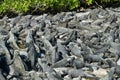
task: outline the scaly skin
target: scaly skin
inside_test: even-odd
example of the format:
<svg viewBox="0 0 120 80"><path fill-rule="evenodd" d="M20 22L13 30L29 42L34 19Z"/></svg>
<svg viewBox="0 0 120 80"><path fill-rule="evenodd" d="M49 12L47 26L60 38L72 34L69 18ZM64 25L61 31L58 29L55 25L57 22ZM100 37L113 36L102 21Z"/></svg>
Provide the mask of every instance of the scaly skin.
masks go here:
<svg viewBox="0 0 120 80"><path fill-rule="evenodd" d="M57 62L53 65L51 66L54 68L63 67L67 66L67 64L71 65L70 64L74 58L73 57L69 57L64 59L63 59Z"/></svg>
<svg viewBox="0 0 120 80"><path fill-rule="evenodd" d="M42 41L44 45L44 47L46 51L46 57L51 60L49 62L52 64L54 64L56 60L56 56L55 49L47 39L46 39L43 35L41 39L40 37L40 41Z"/></svg>
<svg viewBox="0 0 120 80"><path fill-rule="evenodd" d="M19 74L24 76L28 74L27 73L25 70L25 67L23 63L18 50L15 50L14 53L14 59L13 57L14 61L13 64L12 64L16 73L17 71Z"/></svg>
<svg viewBox="0 0 120 80"><path fill-rule="evenodd" d="M13 61L11 59L10 53L6 46L6 45L5 41L1 41L0 39L0 44L3 49L4 49L6 58L7 58L7 64L11 64Z"/></svg>
<svg viewBox="0 0 120 80"><path fill-rule="evenodd" d="M32 30L30 30L29 29L28 34L26 37L26 42L28 49L27 48L28 54L28 59L29 59L31 63L31 67L35 69L37 68L35 68L35 64L37 57L37 53L34 43L32 34Z"/></svg>
<svg viewBox="0 0 120 80"><path fill-rule="evenodd" d="M8 43L10 43L14 49L18 49L19 51L19 48L16 42L17 42L17 38L10 30L9 34L9 38Z"/></svg>
<svg viewBox="0 0 120 80"><path fill-rule="evenodd" d="M82 52L76 43L72 42L71 41L68 45L69 48L71 52L71 54L76 56L82 58L81 52L82 54Z"/></svg>
<svg viewBox="0 0 120 80"><path fill-rule="evenodd" d="M34 42L32 42L28 44L28 59L29 59L31 63L31 67L34 69L37 69L35 67L37 56L37 50L36 52L35 47L33 43Z"/></svg>
<svg viewBox="0 0 120 80"><path fill-rule="evenodd" d="M6 80L2 73L1 68L0 71L0 80Z"/></svg>

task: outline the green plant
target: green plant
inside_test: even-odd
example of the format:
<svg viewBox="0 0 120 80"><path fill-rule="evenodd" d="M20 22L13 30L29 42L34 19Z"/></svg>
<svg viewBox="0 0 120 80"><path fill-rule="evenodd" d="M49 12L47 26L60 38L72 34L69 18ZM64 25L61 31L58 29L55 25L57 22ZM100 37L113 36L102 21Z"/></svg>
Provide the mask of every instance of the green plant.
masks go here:
<svg viewBox="0 0 120 80"><path fill-rule="evenodd" d="M93 3L93 0L86 0L86 3L89 5Z"/></svg>
<svg viewBox="0 0 120 80"><path fill-rule="evenodd" d="M102 3L111 3L116 2L114 1L120 2L120 0L1 0L0 3L0 14L11 11L17 13L25 13L32 10L34 11L32 12L37 11L44 11L49 9L53 11L60 11L58 10L62 11L67 10L72 10L81 6L82 3L83 7L85 5L90 5L94 3L99 3L97 4Z"/></svg>

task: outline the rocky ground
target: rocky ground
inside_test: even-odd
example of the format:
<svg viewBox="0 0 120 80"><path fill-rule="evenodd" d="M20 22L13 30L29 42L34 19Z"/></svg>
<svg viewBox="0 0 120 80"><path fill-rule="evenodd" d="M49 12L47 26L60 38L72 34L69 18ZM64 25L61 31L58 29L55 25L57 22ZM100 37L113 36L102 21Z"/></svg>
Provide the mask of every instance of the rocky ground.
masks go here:
<svg viewBox="0 0 120 80"><path fill-rule="evenodd" d="M120 78L120 58L119 60L120 54L120 7L116 8L112 8L100 9L99 8L91 10L92 9L88 9L84 12L74 12L76 11L68 12L63 12L55 14L56 15L45 14L37 16L33 15L27 15L23 16L22 14L14 18L9 18L5 16L3 19L0 19L0 80L119 80Z"/></svg>

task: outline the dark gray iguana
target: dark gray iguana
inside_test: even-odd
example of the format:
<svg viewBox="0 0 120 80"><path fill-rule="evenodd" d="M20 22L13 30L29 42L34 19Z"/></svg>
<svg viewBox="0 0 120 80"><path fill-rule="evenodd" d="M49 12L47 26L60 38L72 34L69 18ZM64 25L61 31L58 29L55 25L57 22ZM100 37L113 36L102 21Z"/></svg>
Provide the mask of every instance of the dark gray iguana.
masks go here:
<svg viewBox="0 0 120 80"><path fill-rule="evenodd" d="M34 70L35 68L35 66L37 57L37 53L34 43L33 38L32 34L33 36L32 31L33 30L29 30L28 33L27 37L26 38L26 42L28 54L28 58L31 64L31 66Z"/></svg>

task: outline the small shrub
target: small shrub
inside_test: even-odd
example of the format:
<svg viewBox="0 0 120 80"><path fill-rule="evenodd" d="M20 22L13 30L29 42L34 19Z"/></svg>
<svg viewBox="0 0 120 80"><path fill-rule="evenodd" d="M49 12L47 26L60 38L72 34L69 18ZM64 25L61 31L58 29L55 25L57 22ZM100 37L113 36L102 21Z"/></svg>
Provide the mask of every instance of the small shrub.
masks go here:
<svg viewBox="0 0 120 80"><path fill-rule="evenodd" d="M93 3L93 0L86 0L86 3L89 5Z"/></svg>
<svg viewBox="0 0 120 80"><path fill-rule="evenodd" d="M1 0L0 3L0 14L11 11L17 13L25 13L31 10L36 11L36 10L41 11L43 11L49 9L53 11L56 10L54 11L58 11L62 10L60 11L67 10L72 10L81 6L81 4L84 5L90 5L96 2L99 4L100 3L111 3L116 1L120 2L120 0Z"/></svg>

